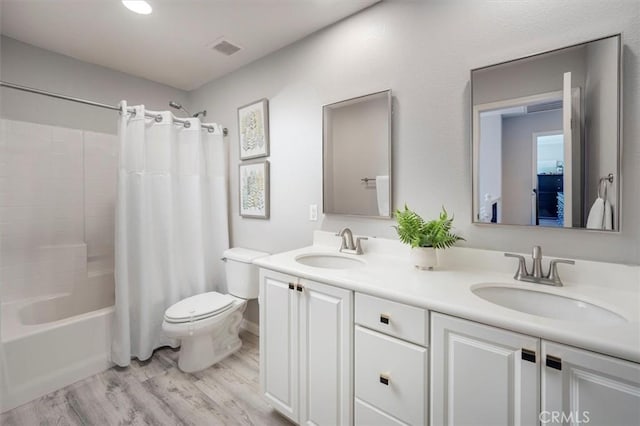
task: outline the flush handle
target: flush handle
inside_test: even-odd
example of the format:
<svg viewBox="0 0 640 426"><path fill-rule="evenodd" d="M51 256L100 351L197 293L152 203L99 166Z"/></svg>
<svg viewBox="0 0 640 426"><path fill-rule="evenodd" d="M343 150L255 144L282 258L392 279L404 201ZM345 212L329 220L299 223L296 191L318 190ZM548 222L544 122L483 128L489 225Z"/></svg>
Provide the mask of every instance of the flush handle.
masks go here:
<svg viewBox="0 0 640 426"><path fill-rule="evenodd" d="M390 323L390 316L387 314L380 314L380 323L389 325L388 324Z"/></svg>
<svg viewBox="0 0 640 426"><path fill-rule="evenodd" d="M546 366L557 370L562 370L562 362L561 358L556 357L549 355L547 355L546 360Z"/></svg>

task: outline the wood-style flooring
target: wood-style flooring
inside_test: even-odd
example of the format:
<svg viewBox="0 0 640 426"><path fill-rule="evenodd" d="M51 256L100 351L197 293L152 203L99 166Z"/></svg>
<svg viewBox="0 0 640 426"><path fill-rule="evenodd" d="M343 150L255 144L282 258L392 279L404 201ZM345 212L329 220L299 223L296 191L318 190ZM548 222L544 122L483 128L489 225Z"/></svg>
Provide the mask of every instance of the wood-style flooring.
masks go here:
<svg viewBox="0 0 640 426"><path fill-rule="evenodd" d="M0 425L30 426L35 425L262 425L292 425L286 419L275 412L266 404L259 391L259 366L258 337L244 331L241 335L243 345L239 351L215 365L203 371L191 374L181 372L177 366L178 352L169 348L163 348L155 351L151 359L144 362L133 360L128 368L115 367L9 411L0 416Z"/></svg>

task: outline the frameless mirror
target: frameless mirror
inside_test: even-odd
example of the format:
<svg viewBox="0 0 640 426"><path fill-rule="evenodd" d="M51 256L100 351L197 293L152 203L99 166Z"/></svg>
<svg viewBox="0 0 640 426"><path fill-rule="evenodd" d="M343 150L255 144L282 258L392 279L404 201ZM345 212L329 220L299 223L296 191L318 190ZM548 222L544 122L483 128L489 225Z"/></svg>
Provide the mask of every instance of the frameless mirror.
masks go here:
<svg viewBox="0 0 640 426"><path fill-rule="evenodd" d="M618 230L620 198L619 184L620 146L620 75L621 37L616 35L471 71L472 99L473 204L474 222L552 227Z"/></svg>
<svg viewBox="0 0 640 426"><path fill-rule="evenodd" d="M391 217L392 210L391 195L392 182L391 169L391 90L379 92L323 106L323 213L354 215L373 217Z"/></svg>

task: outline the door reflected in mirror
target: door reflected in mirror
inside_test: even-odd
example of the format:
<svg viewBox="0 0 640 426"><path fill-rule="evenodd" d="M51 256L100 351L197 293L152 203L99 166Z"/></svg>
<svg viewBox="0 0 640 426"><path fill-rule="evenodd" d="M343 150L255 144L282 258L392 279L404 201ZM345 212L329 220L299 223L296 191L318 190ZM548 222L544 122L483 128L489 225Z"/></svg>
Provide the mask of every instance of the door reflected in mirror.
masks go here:
<svg viewBox="0 0 640 426"><path fill-rule="evenodd" d="M323 106L323 201L324 213L389 218L392 212L391 135L391 91L387 90Z"/></svg>
<svg viewBox="0 0 640 426"><path fill-rule="evenodd" d="M471 71L472 93L473 187L474 222L564 228L585 228L617 231L620 205L619 181L620 147L619 141L620 69L620 36L618 35Z"/></svg>

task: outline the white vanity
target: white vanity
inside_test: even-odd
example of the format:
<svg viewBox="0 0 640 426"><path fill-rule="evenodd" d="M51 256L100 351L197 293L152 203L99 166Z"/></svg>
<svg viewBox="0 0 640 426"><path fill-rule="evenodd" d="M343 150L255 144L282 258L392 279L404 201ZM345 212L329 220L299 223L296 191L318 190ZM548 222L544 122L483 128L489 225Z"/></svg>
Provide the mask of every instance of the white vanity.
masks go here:
<svg viewBox="0 0 640 426"><path fill-rule="evenodd" d="M270 405L296 423L324 425L400 425L404 424L459 425L569 424L628 425L640 423L640 267L581 261L560 270L565 287L551 287L514 281L515 263L498 252L460 248L448 249L441 258L442 267L434 271L417 271L410 264L407 248L396 241L373 238L362 244L366 253L360 256L339 254L340 240L331 233L316 231L313 246L259 259L255 262L260 266L260 370L262 390ZM529 311L526 300L546 309Z"/></svg>

